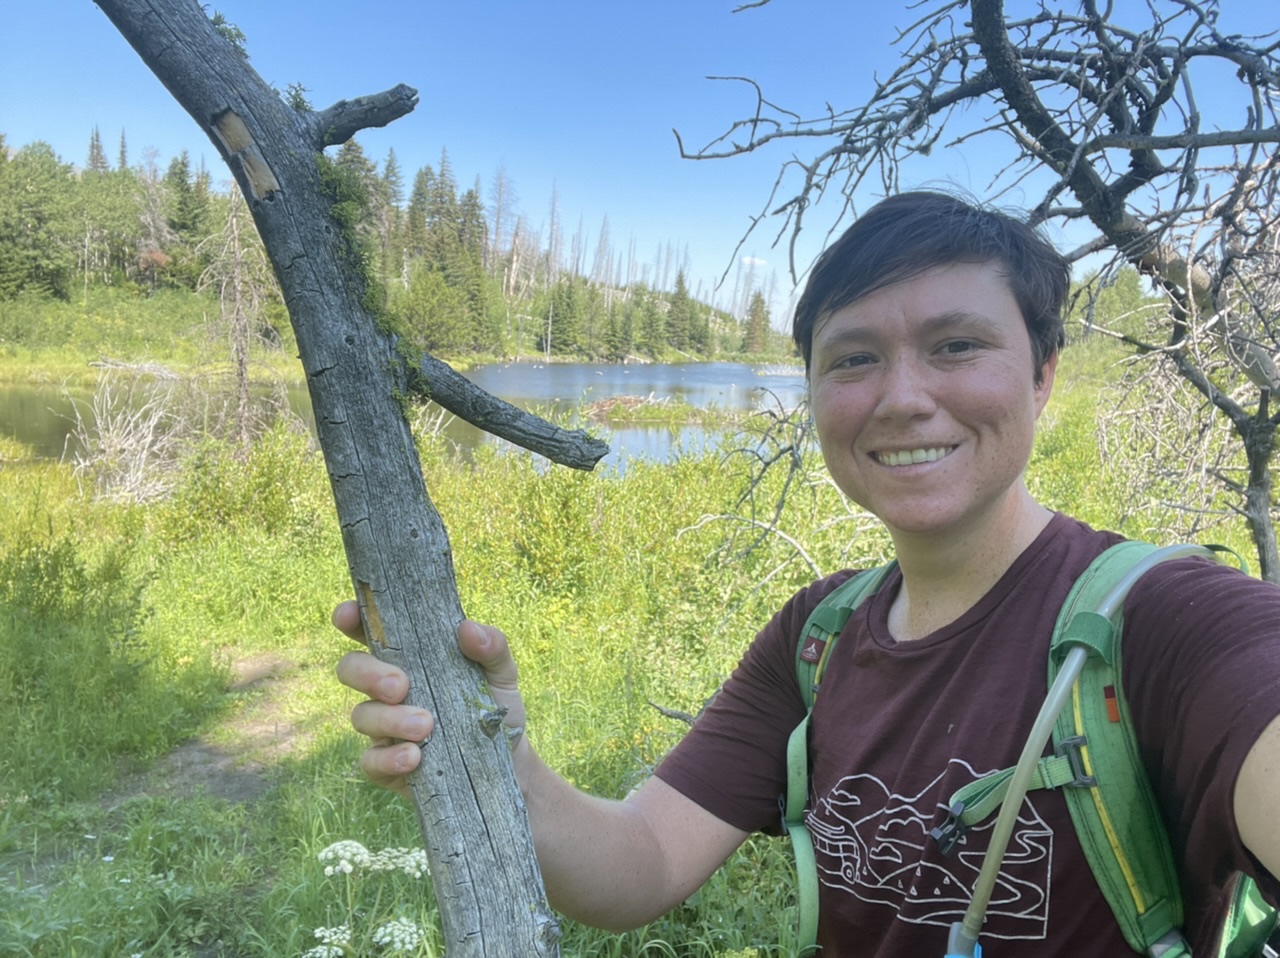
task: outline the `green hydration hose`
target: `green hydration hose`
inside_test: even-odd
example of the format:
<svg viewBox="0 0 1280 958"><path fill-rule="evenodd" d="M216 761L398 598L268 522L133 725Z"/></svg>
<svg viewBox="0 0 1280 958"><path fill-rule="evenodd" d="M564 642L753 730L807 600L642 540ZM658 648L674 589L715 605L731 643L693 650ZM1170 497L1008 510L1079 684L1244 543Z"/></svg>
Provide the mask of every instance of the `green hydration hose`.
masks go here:
<svg viewBox="0 0 1280 958"><path fill-rule="evenodd" d="M980 958L979 935L1017 817L1035 771L1061 712L1088 657L1088 650L1078 645L1068 653L1060 670L1036 719L1008 786L968 908L962 921L952 924L949 935L946 958ZM1098 614L1111 619L1121 607L1132 585L1154 566L1166 560L1191 556L1218 557L1210 550L1200 545L1182 544L1158 549L1135 564L1096 608Z"/></svg>

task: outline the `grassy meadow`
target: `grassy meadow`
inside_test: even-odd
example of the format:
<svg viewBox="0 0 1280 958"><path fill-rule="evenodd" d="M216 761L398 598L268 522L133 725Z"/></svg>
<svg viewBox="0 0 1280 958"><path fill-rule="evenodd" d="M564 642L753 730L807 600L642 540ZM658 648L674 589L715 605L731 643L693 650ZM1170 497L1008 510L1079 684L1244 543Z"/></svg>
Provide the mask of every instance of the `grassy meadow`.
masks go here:
<svg viewBox="0 0 1280 958"><path fill-rule="evenodd" d="M168 496L143 503L112 500L68 465L32 461L16 444L0 442L0 765L0 955L63 958L165 956L441 955L429 885L406 852L365 859L339 842L358 842L372 853L421 845L409 806L365 783L355 764L363 743L346 724L355 697L336 684L332 667L349 645L328 624L329 611L351 591L323 464L307 436L283 422L259 436L248 451L212 438L187 441ZM753 448L765 423L750 422L719 450L598 476L537 467L528 456L485 452L463 463L426 428L419 437L429 491L450 532L464 606L470 616L507 630L520 662L535 746L579 786L607 796L624 796L678 738L684 726L653 706L695 713L730 669L756 630L790 593L817 575L882 558L888 543L873 521L842 501L811 454L792 481L776 531L763 531L786 479L783 462L759 477ZM786 845L760 838L747 843L706 887L667 917L639 931L614 936L564 922L565 956L718 958L789 955L794 906ZM1096 339L1067 350L1028 479L1044 503L1137 536L1159 526L1102 467L1095 427L1097 397L1116 355ZM1249 553L1243 530L1230 525L1213 533ZM35 359L11 354L2 367L13 378ZM62 357L69 369L92 353Z"/></svg>

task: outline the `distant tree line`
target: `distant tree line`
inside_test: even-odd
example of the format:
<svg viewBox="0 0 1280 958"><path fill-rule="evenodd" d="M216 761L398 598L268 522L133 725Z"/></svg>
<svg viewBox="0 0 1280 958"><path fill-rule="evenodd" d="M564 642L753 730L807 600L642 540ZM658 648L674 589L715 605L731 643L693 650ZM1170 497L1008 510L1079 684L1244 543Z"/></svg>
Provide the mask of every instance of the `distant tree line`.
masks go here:
<svg viewBox="0 0 1280 958"><path fill-rule="evenodd" d="M517 207L514 186L500 166L485 199L479 182L460 190L446 152L407 181L392 149L378 168L354 139L333 152L331 165L343 182L343 216L359 242L372 292L396 328L420 347L442 355L474 354L584 358L614 362L634 358L709 358L731 354L782 357L790 352L784 338L772 330L767 300L750 273L731 312L708 305L689 290L687 270L670 243L658 252L658 263L640 263L633 242L624 254L611 247L606 218L590 265L581 225L566 247L554 194L546 227L534 229ZM224 237L238 212L230 192L216 188L207 169L194 167L186 150L161 169L153 150L132 164L124 132L112 162L95 127L82 167L66 162L42 141L12 150L0 133L0 301L28 295L87 301L90 288L121 288L144 294L166 287L201 292L226 273ZM274 280L264 275L261 299L275 297ZM243 243L258 243L249 229Z"/></svg>

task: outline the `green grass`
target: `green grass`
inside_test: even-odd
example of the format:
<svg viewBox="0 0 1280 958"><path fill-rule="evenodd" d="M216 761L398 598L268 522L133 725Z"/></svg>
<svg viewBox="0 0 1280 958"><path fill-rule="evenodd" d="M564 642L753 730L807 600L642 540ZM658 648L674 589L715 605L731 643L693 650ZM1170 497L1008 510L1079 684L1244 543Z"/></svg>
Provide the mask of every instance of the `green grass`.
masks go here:
<svg viewBox="0 0 1280 958"><path fill-rule="evenodd" d="M318 854L336 841L355 840L372 850L417 847L421 840L409 808L364 782L355 765L363 744L346 723L355 698L332 678L333 665L349 646L328 624L329 609L351 589L322 461L305 438L279 426L259 438L247 455L213 441L190 446L177 484L168 499L143 506L94 502L64 466L0 457L0 721L8 734L0 739L0 954L18 956L301 956L319 945L314 929L350 926L351 954L381 954L371 941L379 926L398 917L428 931L412 954L441 955L429 882L399 872L326 875ZM455 460L443 441L423 436L421 449L431 494L449 529L466 613L507 630L520 661L536 745L549 762L582 787L619 797L640 781L684 730L648 703L694 713L729 671L760 624L813 574L881 558L885 535L845 506L809 456L805 480L793 485L778 527L805 551L742 520L769 518L785 477L778 467L744 500L752 462L731 447L595 476L536 466L530 457L481 449L469 465ZM721 958L787 955L794 914L788 853L778 842L754 838L691 900L645 929L617 936L565 922L565 956L691 956ZM1045 502L1102 527L1134 519L1125 491L1103 466L1094 424L1097 386L1112 362L1102 345L1068 353L1086 372L1061 377L1038 438L1029 484ZM195 791L161 757L197 735L208 749L254 763L260 792L250 804L218 791L249 771L233 762ZM278 684L236 682L237 666L260 659L281 663Z"/></svg>
<svg viewBox="0 0 1280 958"><path fill-rule="evenodd" d="M219 306L215 299L181 290L159 290L149 295L140 290L92 287L85 298L75 297L70 303L33 294L0 301L0 383L51 382L70 387L93 386L102 376L101 362L126 362L137 365L159 365L175 372L207 375L229 368L227 335L218 325ZM260 381L301 380L302 373L288 320L279 307L272 307L264 317L282 336L277 348L257 341L251 350L251 374Z"/></svg>

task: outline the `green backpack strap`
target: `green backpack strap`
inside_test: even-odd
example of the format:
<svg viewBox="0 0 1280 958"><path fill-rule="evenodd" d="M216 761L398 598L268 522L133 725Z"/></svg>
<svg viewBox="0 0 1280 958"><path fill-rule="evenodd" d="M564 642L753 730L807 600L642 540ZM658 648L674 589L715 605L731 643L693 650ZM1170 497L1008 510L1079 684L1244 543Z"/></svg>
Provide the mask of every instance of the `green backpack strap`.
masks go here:
<svg viewBox="0 0 1280 958"><path fill-rule="evenodd" d="M1073 757L1080 777L1062 790L1085 855L1129 945L1140 953L1160 954L1157 943L1167 944L1166 955L1189 954L1179 934L1172 936L1183 924L1182 900L1172 851L1156 798L1146 775L1121 686L1120 662L1121 608L1108 615L1099 608L1128 572L1157 549L1146 542L1123 542L1102 553L1078 579L1059 614L1050 648L1048 680L1051 684L1070 647L1084 645L1089 655L1054 729L1055 752Z"/></svg>
<svg viewBox="0 0 1280 958"><path fill-rule="evenodd" d="M1123 601L1134 581L1151 566L1167 559L1229 551L1219 547L1178 546L1163 549L1141 542L1121 542L1098 557L1073 586L1059 614L1051 642L1048 669L1050 686L1071 649L1079 647L1088 651L1084 666L1054 727L1054 755L1040 759L1031 787L1061 787L1087 861L1130 946L1140 953L1167 958L1186 958L1191 952L1180 930L1183 921L1182 901L1170 843L1139 752L1121 682L1120 642ZM1265 904L1253 881L1240 874L1218 958L1243 958L1259 954L1276 925L1276 911ZM980 778L952 795L949 822L932 833L948 851L968 827L986 818L1002 800L1011 769Z"/></svg>
<svg viewBox="0 0 1280 958"><path fill-rule="evenodd" d="M895 560L884 565L863 571L852 576L822 599L809 615L795 649L795 663L801 694L808 709L812 709L828 657L848 619L867 597L876 592L897 565Z"/></svg>
<svg viewBox="0 0 1280 958"><path fill-rule="evenodd" d="M1156 548L1148 543L1122 542L1097 558L1077 583L1060 614L1050 651L1049 678L1051 683L1072 645L1083 645L1091 652L1053 732L1056 751L1077 754L1083 779L1063 792L1089 863L1131 946L1142 953L1178 955L1178 946L1189 950L1179 931L1183 923L1182 901L1171 847L1155 795L1145 771L1122 686L1121 644L1123 601L1110 609L1099 608L1111 591L1128 579L1128 587L1153 562L1198 555L1214 559L1228 552L1247 573L1247 564L1239 555L1222 546ZM1242 874L1236 878L1232 904L1221 939L1218 958L1243 958L1260 954L1276 924L1276 911L1263 901L1253 880Z"/></svg>
<svg viewBox="0 0 1280 958"><path fill-rule="evenodd" d="M787 788L783 809L783 824L791 840L796 867L799 921L797 956L811 955L816 948L818 912L818 878L812 839L805 825L804 812L807 803L809 774L808 729L813 706L830 653L850 615L871 594L875 592L896 565L892 563L856 574L828 594L810 613L796 646L795 663L798 682L807 713L789 737L787 749Z"/></svg>

